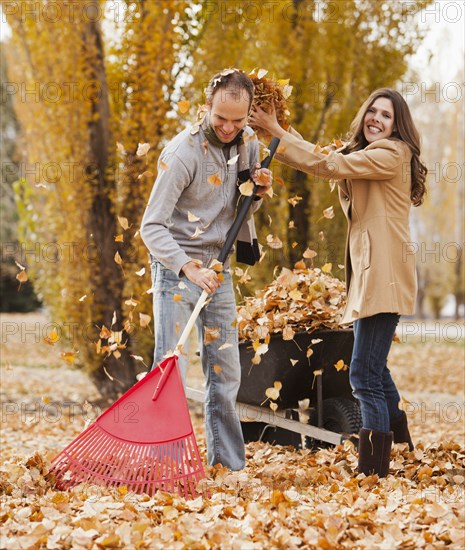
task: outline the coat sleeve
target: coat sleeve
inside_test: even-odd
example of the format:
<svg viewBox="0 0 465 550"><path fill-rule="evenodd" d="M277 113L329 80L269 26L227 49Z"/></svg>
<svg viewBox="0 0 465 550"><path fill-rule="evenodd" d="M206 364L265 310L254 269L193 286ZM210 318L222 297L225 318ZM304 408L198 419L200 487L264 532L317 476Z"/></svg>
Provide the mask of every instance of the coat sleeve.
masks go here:
<svg viewBox="0 0 465 550"><path fill-rule="evenodd" d="M191 176L182 161L174 154L167 155L162 153L158 163L158 174L151 193L141 224L141 236L150 253L164 265L179 275L181 271L182 266L191 260L174 239L169 229L172 224L172 214L183 191L191 183ZM162 160L170 169L160 168Z"/></svg>
<svg viewBox="0 0 465 550"><path fill-rule="evenodd" d="M339 152L332 152L328 154L314 153L315 145L305 140L293 129L282 138L277 159L300 171L312 174L318 177L342 180L343 179L368 179L381 181L393 178L398 172L400 165L404 163L408 174L410 169L410 160L405 153L405 146L402 142L386 139L381 139L369 145L365 149L345 155Z"/></svg>

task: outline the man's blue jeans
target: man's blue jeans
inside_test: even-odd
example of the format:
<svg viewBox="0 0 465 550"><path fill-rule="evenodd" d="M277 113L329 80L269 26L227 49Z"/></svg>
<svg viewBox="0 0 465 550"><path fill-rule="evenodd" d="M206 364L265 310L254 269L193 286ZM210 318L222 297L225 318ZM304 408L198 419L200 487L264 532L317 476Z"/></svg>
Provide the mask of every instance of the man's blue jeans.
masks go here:
<svg viewBox="0 0 465 550"><path fill-rule="evenodd" d="M202 310L196 322L202 363L206 384L205 417L206 425L207 459L210 466L220 463L232 470L241 470L245 464L245 451L241 425L235 409L235 405L240 383L241 371L238 344L238 336L236 324L237 314L231 274L226 272L222 283ZM181 278L158 262L152 262L152 275L154 294L155 344L154 365L160 363L169 351L174 352L179 338L202 292L200 288L185 277ZM188 365L188 348L187 343L179 357L179 366L185 385Z"/></svg>
<svg viewBox="0 0 465 550"><path fill-rule="evenodd" d="M391 313L382 313L354 321L354 348L349 373L353 395L359 400L361 410L363 427L384 432L390 431L390 423L399 419L402 414L399 408L400 397L387 365L387 358L399 319L399 315Z"/></svg>

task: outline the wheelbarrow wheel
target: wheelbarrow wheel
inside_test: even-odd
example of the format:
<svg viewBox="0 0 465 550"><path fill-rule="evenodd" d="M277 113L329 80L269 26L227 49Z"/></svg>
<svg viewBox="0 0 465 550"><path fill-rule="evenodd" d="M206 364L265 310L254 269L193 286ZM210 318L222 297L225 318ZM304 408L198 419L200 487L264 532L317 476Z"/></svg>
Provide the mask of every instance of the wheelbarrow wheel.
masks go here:
<svg viewBox="0 0 465 550"><path fill-rule="evenodd" d="M330 431L343 434L357 434L362 426L362 421L360 409L357 402L346 398L328 398L323 401L323 428ZM306 448L327 447L331 447L332 445L322 441L307 437L306 440ZM315 408L310 416L309 423L314 426L318 426L318 416Z"/></svg>

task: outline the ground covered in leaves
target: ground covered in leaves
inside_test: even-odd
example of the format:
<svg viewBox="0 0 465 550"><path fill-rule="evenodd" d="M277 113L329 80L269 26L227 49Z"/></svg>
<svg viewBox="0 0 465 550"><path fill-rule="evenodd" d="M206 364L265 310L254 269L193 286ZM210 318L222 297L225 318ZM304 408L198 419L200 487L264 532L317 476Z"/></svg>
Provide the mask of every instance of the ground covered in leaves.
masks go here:
<svg viewBox="0 0 465 550"><path fill-rule="evenodd" d="M400 388L416 448L412 453L400 444L393 449L390 475L381 481L374 476L355 475L356 454L351 443L315 452L256 443L247 444L247 468L241 472L230 472L220 467L207 469L208 494L189 501L164 493L151 496L129 494L124 488L109 490L98 487L79 486L68 492L55 491L47 477L50 460L90 422L99 415L98 394L83 374L53 355L54 350L39 342L19 347L7 341L2 354L1 386L2 396L2 428L0 480L1 506L1 549L57 548L95 549L100 548L370 548L465 548L465 450L464 355L463 340L454 342L429 338L401 338L402 342L394 345L390 357L390 368ZM201 452L205 457L205 441L202 416L198 405L192 405L193 421Z"/></svg>

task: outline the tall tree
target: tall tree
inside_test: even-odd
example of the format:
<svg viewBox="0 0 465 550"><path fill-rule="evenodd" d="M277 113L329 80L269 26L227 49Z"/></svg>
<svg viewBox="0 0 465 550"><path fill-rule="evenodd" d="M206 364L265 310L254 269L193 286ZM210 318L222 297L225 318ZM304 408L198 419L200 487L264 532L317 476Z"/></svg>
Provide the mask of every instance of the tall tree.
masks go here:
<svg viewBox="0 0 465 550"><path fill-rule="evenodd" d="M22 93L17 94L15 104L22 127L21 149L24 153L23 163L36 168L33 174L19 181L17 188L22 215L20 226L27 249L34 252L29 259L31 275L63 337L70 339L68 360L77 359L90 374L103 395L112 396L134 384L138 363L131 357L137 354L149 361L153 337L139 337L150 315L146 291L150 286L150 276L137 284L134 265L146 264L146 252L131 230L126 234L125 217L134 228L139 224L153 177L137 177L147 169L136 153L139 143L147 142L152 146L147 163L153 168L165 129L175 77L172 70L183 35L177 25L186 3L174 0L127 2L115 22L124 38L112 48L110 62L101 25L106 2L95 0L87 2L85 11L79 9L79 3L60 0L56 4L60 17L29 17L35 10L44 13L47 2L23 2L24 10L5 10L13 34L9 49L10 58L15 60L12 78ZM135 334L132 312L137 305L142 316L136 319L140 333Z"/></svg>
<svg viewBox="0 0 465 550"><path fill-rule="evenodd" d="M382 86L394 86L406 71L408 55L414 52L421 39L421 34L413 19L413 13L430 2L418 1L407 10L402 3L346 0L327 2L308 0L279 0L259 5L255 2L212 0L203 10L206 21L203 36L194 55L194 82L202 83L208 75L223 67L237 66L246 70L261 66L277 79L290 79L294 92L290 102L292 124L306 139L324 144L345 136L350 123L362 101L373 90ZM271 232L278 233L284 242L284 248L278 256L274 250L268 251L272 263L292 264L309 245L319 253L317 259L323 263L333 262L335 274L342 276L336 265L343 263L345 224L333 186L274 163L275 174L283 176L287 186L280 196L259 211L261 240L266 243L265 234ZM255 271L254 281L259 284L267 279L272 265L265 260ZM325 218L322 211L333 205L336 216L331 221ZM202 95L202 87L198 86L190 93L200 102ZM286 201L295 196L302 198L294 206ZM268 215L273 219L270 230Z"/></svg>

